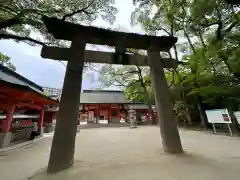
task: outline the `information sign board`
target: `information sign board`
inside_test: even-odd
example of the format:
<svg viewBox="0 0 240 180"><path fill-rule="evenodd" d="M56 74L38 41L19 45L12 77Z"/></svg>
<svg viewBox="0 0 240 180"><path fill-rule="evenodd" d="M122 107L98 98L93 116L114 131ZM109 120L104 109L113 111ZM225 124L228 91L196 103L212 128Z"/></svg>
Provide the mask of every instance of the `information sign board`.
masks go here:
<svg viewBox="0 0 240 180"><path fill-rule="evenodd" d="M232 123L227 109L214 109L212 110L206 110L206 112L207 118L209 123L221 123L228 124Z"/></svg>

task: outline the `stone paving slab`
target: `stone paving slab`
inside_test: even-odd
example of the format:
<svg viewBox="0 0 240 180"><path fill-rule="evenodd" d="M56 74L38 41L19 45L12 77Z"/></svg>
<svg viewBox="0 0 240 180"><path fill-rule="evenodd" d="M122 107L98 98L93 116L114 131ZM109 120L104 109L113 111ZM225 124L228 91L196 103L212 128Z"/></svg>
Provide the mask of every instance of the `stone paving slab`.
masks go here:
<svg viewBox="0 0 240 180"><path fill-rule="evenodd" d="M51 142L51 139L40 141L33 146L18 152L11 152L0 160L0 179L26 180L28 176L32 180L156 180L239 180L240 156L240 139L236 137L223 136L194 131L184 130L180 130L180 134L185 152L185 154L179 156L166 154L162 149L159 128L147 126L135 129L123 128L101 128L81 130L77 136L76 143L75 163L73 167L65 171L52 175L46 175L45 170L48 160Z"/></svg>

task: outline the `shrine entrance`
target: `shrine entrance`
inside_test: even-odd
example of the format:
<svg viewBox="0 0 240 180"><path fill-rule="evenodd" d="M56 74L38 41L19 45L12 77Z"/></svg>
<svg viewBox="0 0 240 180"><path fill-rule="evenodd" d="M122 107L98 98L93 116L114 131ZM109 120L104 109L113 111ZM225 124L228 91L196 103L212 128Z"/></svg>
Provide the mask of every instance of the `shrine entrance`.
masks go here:
<svg viewBox="0 0 240 180"><path fill-rule="evenodd" d="M40 55L44 58L68 61L59 109L55 131L52 144L48 168L49 173L61 171L72 166L74 160L75 140L78 115L82 77L84 62L118 64L129 65L150 66L158 118L164 151L170 153L182 153L183 151L177 127L173 113L168 87L163 68L173 68L177 67L177 62L172 59L165 59L160 56L160 51L168 52L177 41L177 38L168 36L151 36L119 32L93 27L78 25L54 18L44 16L43 19L48 31L54 38L71 41L71 48L66 48L50 47L44 46ZM115 46L115 53L100 52L94 51L85 51L86 43L93 44ZM126 48L142 49L147 50L147 56L126 54Z"/></svg>

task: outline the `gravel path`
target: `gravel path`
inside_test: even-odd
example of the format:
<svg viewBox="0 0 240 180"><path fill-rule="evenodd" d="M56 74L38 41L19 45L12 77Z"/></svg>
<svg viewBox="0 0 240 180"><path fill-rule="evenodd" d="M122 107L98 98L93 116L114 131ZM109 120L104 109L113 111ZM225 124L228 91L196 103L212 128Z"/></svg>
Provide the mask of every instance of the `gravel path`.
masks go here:
<svg viewBox="0 0 240 180"><path fill-rule="evenodd" d="M54 175L46 175L43 169L47 164L51 142L51 138L34 143L21 149L0 155L0 180L23 180L31 176L31 180L156 180L235 180L239 180L240 171L240 138L217 135L201 132L185 130L180 130L183 147L186 152L185 155L176 156L163 153L159 134L159 127L141 127L136 129L122 128L105 128L81 130L77 136L76 143L75 163L73 168ZM33 172L40 171L37 173Z"/></svg>

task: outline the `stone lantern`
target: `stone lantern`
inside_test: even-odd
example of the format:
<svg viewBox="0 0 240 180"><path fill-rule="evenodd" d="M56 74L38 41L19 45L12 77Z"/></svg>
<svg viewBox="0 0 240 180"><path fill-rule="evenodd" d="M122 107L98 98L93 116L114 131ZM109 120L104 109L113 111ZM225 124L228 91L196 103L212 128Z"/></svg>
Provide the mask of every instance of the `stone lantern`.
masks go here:
<svg viewBox="0 0 240 180"><path fill-rule="evenodd" d="M130 128L137 128L136 119L136 111L131 108L130 109L128 112L130 124Z"/></svg>

